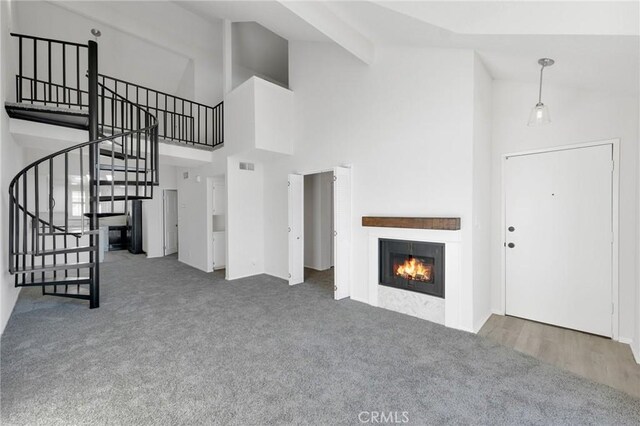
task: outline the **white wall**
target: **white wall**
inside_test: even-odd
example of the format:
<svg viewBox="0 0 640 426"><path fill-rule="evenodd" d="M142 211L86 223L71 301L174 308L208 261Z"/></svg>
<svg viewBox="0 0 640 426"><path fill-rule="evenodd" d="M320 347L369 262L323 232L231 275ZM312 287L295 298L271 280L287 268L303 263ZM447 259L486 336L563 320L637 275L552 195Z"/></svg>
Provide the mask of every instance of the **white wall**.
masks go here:
<svg viewBox="0 0 640 426"><path fill-rule="evenodd" d="M487 319L491 312L491 220L491 164L492 80L484 65L477 54L474 54L474 95L473 128L473 230L472 252L473 260L473 317L474 331L478 331Z"/></svg>
<svg viewBox="0 0 640 426"><path fill-rule="evenodd" d="M640 363L640 223L637 222L638 226L636 232L637 243L636 244L637 254L636 277L637 282L636 291L635 324L635 335L631 347L635 357L636 362ZM640 96L639 96L636 103L638 106L638 110L640 110ZM640 136L640 121L638 124L638 133ZM640 75L639 73L638 78L639 88L640 86ZM640 181L638 187L640 192ZM640 179L640 173L638 173L639 177ZM640 195L638 199L640 202Z"/></svg>
<svg viewBox="0 0 640 426"><path fill-rule="evenodd" d="M367 230L361 227L361 216L368 215L457 216L462 218L463 233L470 243L473 115L473 53L465 50L418 49L408 48L379 48L375 64L366 66L335 45L320 43L290 42L290 86L295 94L295 140L294 155L265 165L265 219L270 225L265 228L265 273L284 278L288 275L287 211L287 173L327 169L339 165L351 165L353 172L353 277L351 295L355 300L369 301L368 286ZM469 256L465 284L471 292L471 260ZM465 326L472 329L469 318Z"/></svg>
<svg viewBox="0 0 640 426"><path fill-rule="evenodd" d="M53 2L35 1L31 2L18 2L16 9L16 30L21 33L83 43L92 38L90 28L100 28L102 35L99 40L99 67L101 73L170 93L194 96L196 101L214 105L222 99L222 24L210 22L169 2L142 2L138 1L118 2Z"/></svg>
<svg viewBox="0 0 640 426"><path fill-rule="evenodd" d="M227 182L227 231L227 275L234 278L264 272L263 246L262 239L251 240L245 237L246 228L238 218L246 218L248 204L233 198L233 190L241 191L238 196L255 193L256 188L262 188L262 170L260 164L266 161L270 161L293 151L293 120L294 96L292 91L255 77L246 81L225 97L225 112L224 116L225 142L223 147L212 152L213 159L211 164L179 170L178 185L191 188L178 195L183 204L195 205L203 202L203 197L208 197L210 202L210 193L194 187L200 185L192 180L181 181L182 171L188 171L192 177L200 175L203 182L208 178L223 175ZM210 270L211 261L202 261L194 262L188 259L188 255L183 257L183 252L187 250L192 253L209 253L210 260L212 251L211 239L198 231L189 232L191 236L180 234L180 260L206 271ZM253 259L248 259L241 247L237 250L233 249L234 235L251 245L253 252ZM256 198L250 196L251 216L259 218L260 224L263 219L262 203L255 204ZM237 165L241 161L255 162L256 169L250 179L246 175L247 171L239 171ZM193 212L198 217L197 222L211 224L211 220L205 218L205 212ZM226 175L227 167L233 167L233 173ZM190 222L183 225L192 228L194 223Z"/></svg>
<svg viewBox="0 0 640 426"><path fill-rule="evenodd" d="M244 83L225 96L224 113L224 120L225 142L224 146L215 153L217 158L224 158L234 152L242 152L255 147L255 140L256 136L255 131L256 116L255 103L255 85L254 80L249 80Z"/></svg>
<svg viewBox="0 0 640 426"><path fill-rule="evenodd" d="M492 212L493 223L492 258L493 310L500 311L501 302L501 255L503 248L501 237L501 155L508 153L592 141L620 138L620 212L619 307L620 321L619 336L622 341L630 341L634 335L635 303L637 291L637 263L638 161L638 95L615 94L606 92L579 90L557 87L545 84L543 98L550 111L552 124L541 127L527 127L528 113L537 100L538 85L494 80L493 89Z"/></svg>
<svg viewBox="0 0 640 426"><path fill-rule="evenodd" d="M178 237L179 243L178 259L182 262L201 270L208 272L212 271L212 263L210 262L209 245L211 238L211 191L209 191L206 176L198 172L193 172L193 169L182 168L178 167L176 181L178 200L178 223L179 233ZM183 173L189 172L189 177L185 179Z"/></svg>
<svg viewBox="0 0 640 426"><path fill-rule="evenodd" d="M294 92L259 78L253 78L251 81L254 86L255 130L255 149L283 154L292 154L294 147L294 124L293 120L294 112Z"/></svg>
<svg viewBox="0 0 640 426"><path fill-rule="evenodd" d="M240 170L239 163L245 160L240 157L233 156L227 159L227 191L228 195L227 204L227 246L226 279L235 279L264 272L265 226L265 220L262 213L264 204L263 165L255 162L255 170Z"/></svg>
<svg viewBox="0 0 640 426"><path fill-rule="evenodd" d="M154 195L153 199L143 201L142 225L143 227L143 250L148 258L159 257L164 256L164 246L163 199L163 191L167 189L177 189L177 183L176 179L177 169L173 166L161 164L159 168L159 186L154 187Z"/></svg>
<svg viewBox="0 0 640 426"><path fill-rule="evenodd" d="M325 270L333 266L332 250L333 246L332 226L333 212L333 172L315 174L304 176L304 266L318 270Z"/></svg>
<svg viewBox="0 0 640 426"><path fill-rule="evenodd" d="M258 150L271 153L288 154L293 153L293 134L294 92L258 78L253 77L235 89L225 97L225 112L224 117L225 139L224 147L213 154L219 159L237 153L254 152Z"/></svg>
<svg viewBox="0 0 640 426"><path fill-rule="evenodd" d="M4 331L20 291L14 287L13 276L9 275L7 262L8 256L8 217L9 205L7 189L11 180L24 165L24 156L23 149L16 144L9 130L9 119L3 107L0 119L0 222L1 237L0 250L0 334ZM14 3L2 1L0 7L0 55L0 100L6 100L8 89L14 85L14 73L11 67L11 62L4 59L14 54L10 38L8 35L12 28L11 23L11 9Z"/></svg>
<svg viewBox="0 0 640 426"><path fill-rule="evenodd" d="M234 22L232 26L233 87L237 87L247 79L254 75L287 87L288 83L288 41L255 22Z"/></svg>
<svg viewBox="0 0 640 426"><path fill-rule="evenodd" d="M182 76L178 84L175 94L180 97L187 99L194 100L196 99L195 92L195 67L194 62L191 58L187 64L185 68Z"/></svg>

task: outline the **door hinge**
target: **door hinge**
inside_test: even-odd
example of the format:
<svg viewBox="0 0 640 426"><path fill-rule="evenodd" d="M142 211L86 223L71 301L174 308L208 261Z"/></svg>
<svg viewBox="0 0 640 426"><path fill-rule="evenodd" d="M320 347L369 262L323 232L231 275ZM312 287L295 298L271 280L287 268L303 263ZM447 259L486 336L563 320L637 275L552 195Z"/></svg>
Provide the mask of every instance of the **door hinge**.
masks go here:
<svg viewBox="0 0 640 426"><path fill-rule="evenodd" d="M611 305L611 314L613 315L615 312L615 308L613 302Z"/></svg>
<svg viewBox="0 0 640 426"><path fill-rule="evenodd" d="M612 160L611 163L611 171L613 172L615 169L615 160Z"/></svg>
<svg viewBox="0 0 640 426"><path fill-rule="evenodd" d="M290 187L290 181L288 181L288 187Z"/></svg>
<svg viewBox="0 0 640 426"><path fill-rule="evenodd" d="M291 274L289 272L288 277L289 278L291 278Z"/></svg>
<svg viewBox="0 0 640 426"><path fill-rule="evenodd" d="M611 232L611 243L612 245L615 241L615 233L613 232Z"/></svg>
<svg viewBox="0 0 640 426"><path fill-rule="evenodd" d="M333 181L337 181L337 177L335 174L333 177Z"/></svg>
<svg viewBox="0 0 640 426"><path fill-rule="evenodd" d="M337 291L338 289L338 288L335 284L334 286L334 291Z"/></svg>

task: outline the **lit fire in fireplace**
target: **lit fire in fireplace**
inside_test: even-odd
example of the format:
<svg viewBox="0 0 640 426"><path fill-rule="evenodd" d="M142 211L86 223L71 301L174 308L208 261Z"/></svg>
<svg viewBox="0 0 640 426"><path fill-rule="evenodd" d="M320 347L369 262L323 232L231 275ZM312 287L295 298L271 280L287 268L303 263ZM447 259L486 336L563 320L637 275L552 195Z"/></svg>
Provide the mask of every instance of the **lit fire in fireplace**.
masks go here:
<svg viewBox="0 0 640 426"><path fill-rule="evenodd" d="M418 281L429 282L431 281L433 265L427 264L424 263L417 258L413 257L405 260L403 264L396 265L395 268L396 275L406 279Z"/></svg>

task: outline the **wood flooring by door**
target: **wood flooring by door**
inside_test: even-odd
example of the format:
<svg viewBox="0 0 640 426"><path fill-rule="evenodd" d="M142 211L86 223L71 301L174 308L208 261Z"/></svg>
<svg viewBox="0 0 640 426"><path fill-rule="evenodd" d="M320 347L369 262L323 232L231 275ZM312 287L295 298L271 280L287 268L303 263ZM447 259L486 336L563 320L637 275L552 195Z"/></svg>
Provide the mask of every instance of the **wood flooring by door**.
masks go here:
<svg viewBox="0 0 640 426"><path fill-rule="evenodd" d="M609 339L589 334L508 316L492 315L482 328L478 334L506 346L600 383L616 388L640 399L640 364L636 363L629 346Z"/></svg>

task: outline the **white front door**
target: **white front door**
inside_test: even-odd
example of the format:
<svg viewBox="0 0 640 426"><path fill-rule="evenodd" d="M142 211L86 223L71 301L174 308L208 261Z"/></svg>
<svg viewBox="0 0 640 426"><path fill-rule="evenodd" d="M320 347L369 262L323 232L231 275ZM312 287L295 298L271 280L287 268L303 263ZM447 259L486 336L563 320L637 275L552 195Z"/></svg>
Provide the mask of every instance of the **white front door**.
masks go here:
<svg viewBox="0 0 640 426"><path fill-rule="evenodd" d="M351 169L343 167L335 167L334 172L334 253L335 258L334 267L334 299L339 300L350 296L351 270Z"/></svg>
<svg viewBox="0 0 640 426"><path fill-rule="evenodd" d="M505 211L506 289L505 300L506 314L605 336L612 337L612 279L613 231L612 222L613 184L613 144L602 145L508 157L505 161Z"/></svg>
<svg viewBox="0 0 640 426"><path fill-rule="evenodd" d="M164 190L163 199L164 235L164 256L168 255L178 251L178 225L177 192L176 190Z"/></svg>
<svg viewBox="0 0 640 426"><path fill-rule="evenodd" d="M304 175L290 174L288 180L288 237L289 245L289 284L294 285L304 282Z"/></svg>

